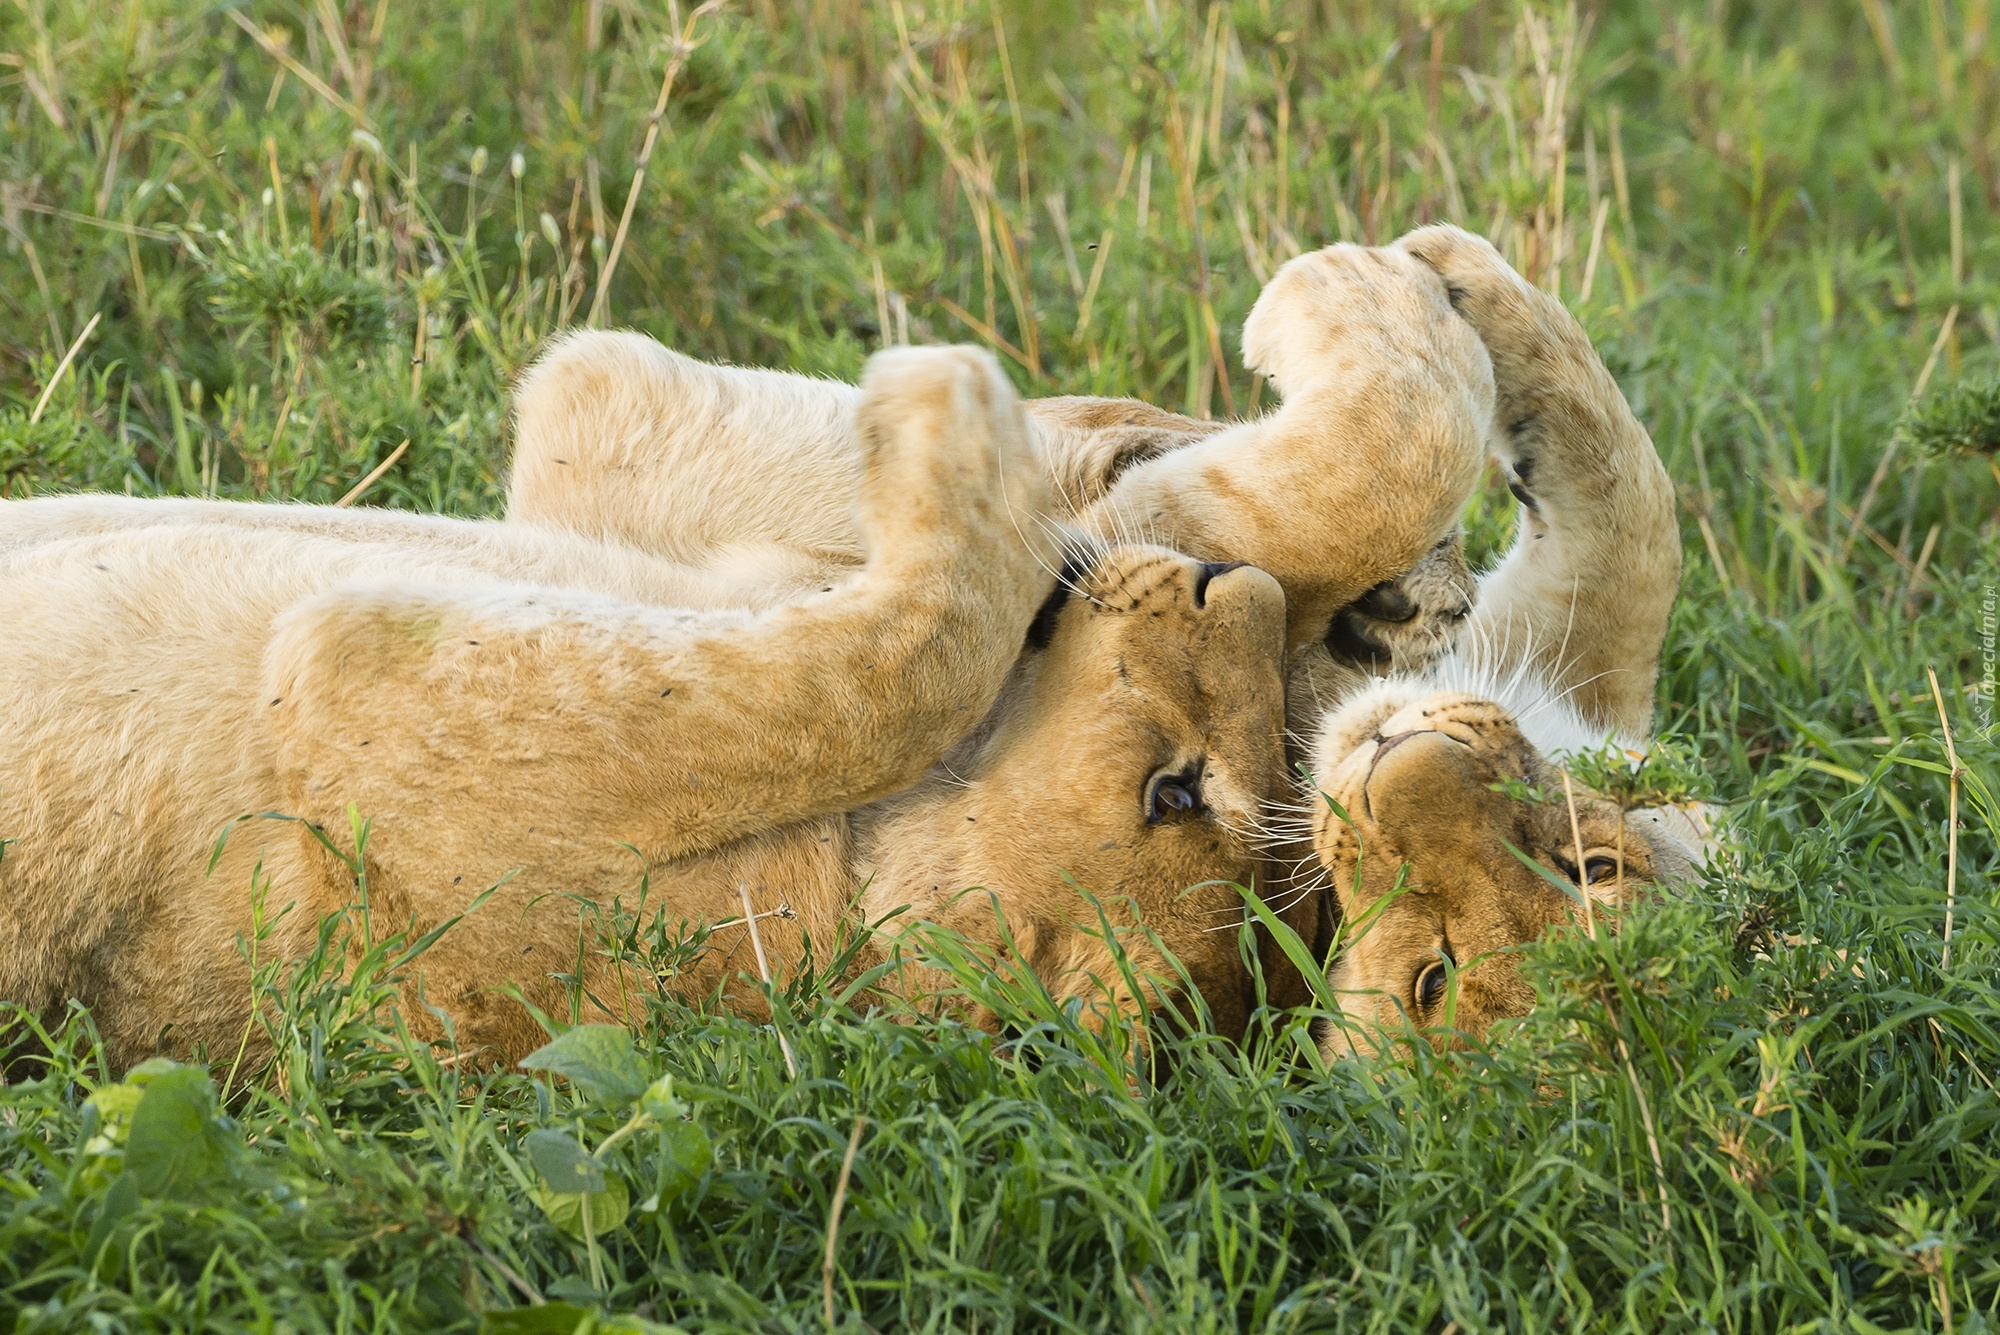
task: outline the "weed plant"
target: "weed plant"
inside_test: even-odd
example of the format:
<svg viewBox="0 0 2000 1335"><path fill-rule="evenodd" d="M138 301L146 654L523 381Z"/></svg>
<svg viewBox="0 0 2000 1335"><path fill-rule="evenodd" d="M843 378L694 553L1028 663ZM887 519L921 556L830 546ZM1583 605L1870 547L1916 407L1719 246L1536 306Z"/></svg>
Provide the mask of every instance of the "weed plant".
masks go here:
<svg viewBox="0 0 2000 1335"><path fill-rule="evenodd" d="M2000 557L1993 419L2000 350L2000 93L1990 0L1552 4L986 0L746 0L698 8L654 1L10 0L0 16L0 484L10 496L74 489L332 501L409 440L366 504L492 514L506 457L506 390L551 335L584 324L637 327L697 355L848 377L883 343L966 339L996 348L1026 393L1126 393L1199 414L1251 413L1269 397L1236 360L1239 322L1273 267L1303 249L1448 218L1483 232L1586 322L1679 483L1688 568L1662 675L1662 723L1690 783L1729 802L1733 855L1704 884L1601 935L1565 934L1527 952L1542 1007L1466 1054L1319 1064L1299 1015L1266 1014L1242 1050L1195 1031L1153 1062L933 938L1013 1028L1010 1044L863 1002L832 943L808 976L781 980L775 1028L663 998L636 1037L566 1026L531 1071L476 1071L412 1037L387 988L418 942L344 914L306 961L259 961L254 1029L200 1066L107 1070L88 1016L0 1013L0 1323L21 1330L1273 1330L1992 1331L2000 1322L1999 750L1992 710ZM680 944L633 917L599 925L605 945L671 969ZM1477 552L1504 544L1512 511L1495 484L1468 515ZM246 951L286 893L242 886Z"/></svg>

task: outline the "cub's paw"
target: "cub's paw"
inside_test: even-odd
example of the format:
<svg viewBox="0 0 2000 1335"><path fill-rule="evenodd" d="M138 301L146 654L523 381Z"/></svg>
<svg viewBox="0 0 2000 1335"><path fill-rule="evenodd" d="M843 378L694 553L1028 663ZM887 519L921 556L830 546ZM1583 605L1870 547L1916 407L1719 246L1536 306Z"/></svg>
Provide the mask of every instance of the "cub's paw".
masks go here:
<svg viewBox="0 0 2000 1335"><path fill-rule="evenodd" d="M1477 333L1491 358L1496 390L1496 449L1512 472L1516 495L1532 505L1538 466L1560 455L1582 462L1599 461L1618 440L1640 430L1618 388L1579 323L1558 300L1522 279L1490 242L1450 225L1432 225L1407 234L1394 244L1439 274L1454 309Z"/></svg>
<svg viewBox="0 0 2000 1335"><path fill-rule="evenodd" d="M1055 548L1038 519L1051 505L1046 471L1016 395L992 355L971 347L897 348L872 357L863 373L855 423L866 463L860 501L863 523L874 551L970 538L982 546L1012 546L1047 560Z"/></svg>
<svg viewBox="0 0 2000 1335"><path fill-rule="evenodd" d="M1438 273L1406 251L1339 244L1300 256L1286 263L1266 286L1244 325L1243 346L1245 364L1265 374L1285 397L1292 398L1319 384L1364 378L1390 370L1427 375L1471 388L1482 400L1491 401L1491 374L1486 352L1471 329L1455 317Z"/></svg>
<svg viewBox="0 0 2000 1335"><path fill-rule="evenodd" d="M1421 671L1449 651L1474 604L1477 585L1465 559L1462 533L1454 532L1427 552L1409 571L1397 578L1384 581L1335 614L1326 638L1326 649L1337 664L1348 665L1372 677Z"/></svg>

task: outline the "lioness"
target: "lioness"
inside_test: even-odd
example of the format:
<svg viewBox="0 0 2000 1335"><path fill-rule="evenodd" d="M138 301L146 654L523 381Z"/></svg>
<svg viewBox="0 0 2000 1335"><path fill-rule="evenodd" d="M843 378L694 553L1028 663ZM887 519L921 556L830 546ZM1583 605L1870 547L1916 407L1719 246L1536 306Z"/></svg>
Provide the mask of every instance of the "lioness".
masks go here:
<svg viewBox="0 0 2000 1335"><path fill-rule="evenodd" d="M1476 1034L1531 1000L1506 951L1567 917L1578 904L1527 867L1514 849L1606 903L1636 886L1683 878L1703 851L1701 823L1669 810L1630 814L1586 791L1570 803L1524 800L1524 791L1561 794L1560 755L1607 741L1641 747L1650 733L1657 663L1682 563L1670 483L1649 440L1579 325L1557 301L1525 283L1487 242L1450 226L1415 231L1390 250L1441 276L1452 305L1489 350L1498 393L1494 416L1468 400L1433 405L1492 441L1524 512L1514 549L1470 598L1455 543L1435 538L1464 496L1450 455L1429 475L1407 449L1356 448L1353 433L1265 435L1258 424L1203 424L1126 400L1050 399L1027 404L1070 513L1106 534L1163 530L1184 549L1218 560L1253 559L1277 573L1291 602L1288 719L1312 772L1294 823L1278 822L1260 883L1326 952L1343 920L1370 925L1346 942L1331 975L1356 1026L1325 1038L1330 1053L1407 1019ZM795 375L700 364L635 335L588 333L559 344L522 383L509 518L585 531L690 559L764 560L810 579L853 558L845 505L852 445L841 415L852 389ZM1246 362L1282 369L1277 340L1307 332L1253 318L1245 330ZM1345 384L1364 385L1402 352L1387 342L1352 345ZM1374 524L1325 522L1373 507ZM1401 877L1404 888L1380 914L1368 913Z"/></svg>
<svg viewBox="0 0 2000 1335"><path fill-rule="evenodd" d="M0 502L0 583L11 631L0 643L0 825L15 842L0 865L0 995L46 1010L73 996L91 1003L114 1058L237 1041L250 1000L237 942L256 865L292 912L266 948L294 954L357 887L346 866L297 825L238 829L212 878L202 872L218 832L244 813L290 812L347 847L350 803L376 822L363 865L374 924L433 926L500 881L496 899L449 931L420 962L423 997L451 1017L459 1044L517 1056L541 1033L499 987L512 981L545 1008L565 999L557 974L579 974L591 1003L621 1016L634 984L579 941L578 917L633 889L645 859L653 913L722 925L718 949L675 985L700 994L748 968L738 887L798 916L763 920L763 941L783 969L852 915L873 920L904 906L998 948L993 893L1013 947L1056 994L1137 1004L1066 874L1100 894L1115 924L1142 917L1179 959L1226 1031L1241 1025L1249 997L1234 932L1242 904L1227 882L1254 878L1265 805L1281 793L1286 601L1259 569L1045 528L1035 517L1059 510L1013 394L985 354L939 348L878 356L853 403L851 504L865 565L808 587L755 561L685 562L530 525L285 507L93 497ZM1397 348L1410 368L1356 387L1398 386L1408 456L1455 485L1482 448L1459 405L1490 400L1487 358L1420 265L1347 250L1307 258L1267 309L1316 341L1285 373L1303 401L1348 372L1356 345ZM1332 392L1267 433L1339 431L1344 399ZM1141 976L1172 976L1143 935L1122 942Z"/></svg>

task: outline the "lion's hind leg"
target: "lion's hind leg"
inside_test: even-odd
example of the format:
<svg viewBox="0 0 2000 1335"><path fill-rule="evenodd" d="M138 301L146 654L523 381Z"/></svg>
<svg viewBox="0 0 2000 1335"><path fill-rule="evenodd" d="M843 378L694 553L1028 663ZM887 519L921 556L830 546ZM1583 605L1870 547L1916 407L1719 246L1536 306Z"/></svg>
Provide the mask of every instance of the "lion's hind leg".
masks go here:
<svg viewBox="0 0 2000 1335"><path fill-rule="evenodd" d="M731 565L786 591L861 562L861 549L852 507L861 481L862 454L853 423L860 392L852 386L781 371L721 365L694 360L636 333L583 331L557 341L525 375L515 395L515 442L508 483L508 518L621 543L684 563ZM1097 501L1128 468L1223 430L1226 423L1193 419L1129 399L1060 396L1024 404L1053 492L1052 517L1067 520Z"/></svg>
<svg viewBox="0 0 2000 1335"><path fill-rule="evenodd" d="M709 364L681 355L645 335L586 330L555 343L525 376L515 394L515 442L508 483L507 518L625 544L681 563L740 568L747 582L787 590L859 564L862 555L852 509L863 466L852 418L860 395L855 387L784 372Z"/></svg>

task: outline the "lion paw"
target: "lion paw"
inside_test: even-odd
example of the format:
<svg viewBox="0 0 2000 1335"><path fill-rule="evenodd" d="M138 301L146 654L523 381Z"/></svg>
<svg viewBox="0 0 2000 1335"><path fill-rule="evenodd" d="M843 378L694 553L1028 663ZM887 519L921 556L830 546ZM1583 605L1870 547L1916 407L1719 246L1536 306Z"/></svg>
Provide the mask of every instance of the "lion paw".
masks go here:
<svg viewBox="0 0 2000 1335"><path fill-rule="evenodd" d="M1412 673L1430 666L1449 651L1474 604L1477 583L1465 559L1462 533L1455 532L1432 548L1403 576L1382 582L1333 616L1325 647L1337 662L1347 664L1372 676Z"/></svg>
<svg viewBox="0 0 2000 1335"><path fill-rule="evenodd" d="M1245 364L1265 374L1287 399L1322 383L1360 376L1382 366L1402 366L1478 388L1490 382L1491 372L1477 336L1454 315L1443 282L1431 268L1402 250L1338 244L1298 257L1284 265L1264 290L1244 325L1243 346Z"/></svg>
<svg viewBox="0 0 2000 1335"><path fill-rule="evenodd" d="M1616 436L1633 425L1628 407L1580 324L1557 299L1526 282L1488 241L1450 225L1434 225L1409 233L1394 244L1439 274L1454 309L1477 333L1491 358L1496 390L1497 452L1508 466L1517 496L1532 507L1538 488L1537 469L1542 463L1597 465Z"/></svg>
<svg viewBox="0 0 2000 1335"><path fill-rule="evenodd" d="M866 461L860 508L871 551L881 553L956 541L1024 550L1045 561L1054 553L1039 518L1050 509L1049 483L1018 398L991 354L969 347L897 348L872 356L864 372L855 423Z"/></svg>

